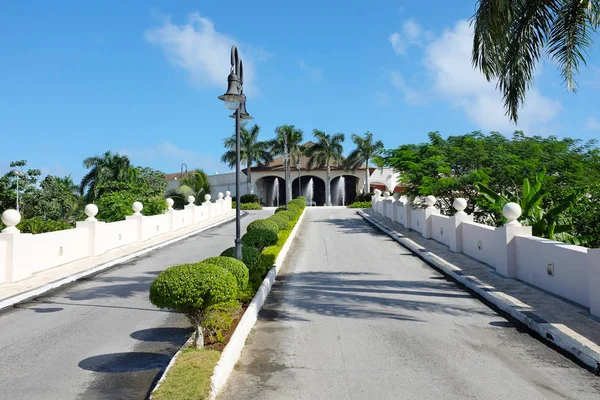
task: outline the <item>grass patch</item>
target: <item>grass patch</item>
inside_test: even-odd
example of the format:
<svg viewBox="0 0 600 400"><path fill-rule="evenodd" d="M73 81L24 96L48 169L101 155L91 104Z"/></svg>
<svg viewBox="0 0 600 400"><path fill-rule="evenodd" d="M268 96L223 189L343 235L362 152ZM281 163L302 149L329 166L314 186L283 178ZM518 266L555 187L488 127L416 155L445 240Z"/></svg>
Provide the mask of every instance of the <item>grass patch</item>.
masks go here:
<svg viewBox="0 0 600 400"><path fill-rule="evenodd" d="M211 383L211 377L221 354L219 351L203 349L187 348L180 353L175 363L168 372L166 378L160 386L152 395L153 400L197 400L208 399L210 393Z"/></svg>

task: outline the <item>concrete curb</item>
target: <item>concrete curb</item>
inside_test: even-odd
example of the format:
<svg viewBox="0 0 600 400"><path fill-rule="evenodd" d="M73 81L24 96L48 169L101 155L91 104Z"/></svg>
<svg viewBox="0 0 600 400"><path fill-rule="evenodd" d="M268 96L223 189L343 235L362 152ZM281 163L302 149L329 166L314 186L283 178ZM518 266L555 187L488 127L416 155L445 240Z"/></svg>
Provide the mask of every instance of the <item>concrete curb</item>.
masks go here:
<svg viewBox="0 0 600 400"><path fill-rule="evenodd" d="M264 303L275 281L277 275L281 268L293 241L305 217L307 208L305 208L281 250L273 267L269 272L260 287L258 291L245 312L228 344L223 351L212 376L210 399L214 400L223 388L235 365L239 359L247 338L250 332L257 320L258 314Z"/></svg>
<svg viewBox="0 0 600 400"><path fill-rule="evenodd" d="M234 214L212 224L169 240L143 249L130 254L107 262L77 273L54 281L34 289L12 296L0 301L0 312L4 309L64 285L105 270L145 254L152 251L180 241L217 226L235 219L235 214Z"/></svg>
<svg viewBox="0 0 600 400"><path fill-rule="evenodd" d="M510 297L502 293L491 291L492 287L460 273L460 268L429 252L423 247L403 236L386 228L361 210L356 212L366 221L389 236L397 242L434 267L474 292L496 307L509 315L540 335L546 341L567 352L597 373L600 371L600 353L591 349L579 340L576 333L570 334L561 330L552 324L543 320L514 302Z"/></svg>

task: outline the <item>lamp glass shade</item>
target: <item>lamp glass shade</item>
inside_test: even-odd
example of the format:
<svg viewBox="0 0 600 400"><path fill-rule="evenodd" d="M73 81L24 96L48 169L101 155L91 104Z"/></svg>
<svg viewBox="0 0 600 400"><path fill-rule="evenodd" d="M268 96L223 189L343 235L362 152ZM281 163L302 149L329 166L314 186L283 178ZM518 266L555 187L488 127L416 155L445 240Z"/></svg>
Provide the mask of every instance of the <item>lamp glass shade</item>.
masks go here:
<svg viewBox="0 0 600 400"><path fill-rule="evenodd" d="M225 107L230 110L236 110L238 107L240 103L235 101L233 101L225 100Z"/></svg>

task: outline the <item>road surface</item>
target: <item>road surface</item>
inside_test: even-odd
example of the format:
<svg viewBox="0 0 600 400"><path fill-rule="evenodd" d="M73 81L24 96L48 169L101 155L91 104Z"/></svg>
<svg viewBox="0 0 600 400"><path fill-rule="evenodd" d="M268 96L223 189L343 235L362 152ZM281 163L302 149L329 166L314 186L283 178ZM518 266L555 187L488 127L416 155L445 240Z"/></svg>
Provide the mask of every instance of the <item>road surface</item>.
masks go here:
<svg viewBox="0 0 600 400"><path fill-rule="evenodd" d="M532 337L524 330L515 326L427 265L395 242L371 228L351 209L309 209L294 246L249 338L240 360L219 400L261 399L268 400L307 399L311 400L484 399L600 399L600 379Z"/></svg>
<svg viewBox="0 0 600 400"><path fill-rule="evenodd" d="M172 357L190 334L189 323L183 315L156 308L148 301L148 289L156 275L170 266L197 261L220 254L224 249L233 245L235 233L235 222L229 222L169 246L156 250L117 268L39 297L0 315L0 400L34 399L38 400L99 399L144 399ZM242 233L251 220L267 217L273 211L256 211L242 218Z"/></svg>

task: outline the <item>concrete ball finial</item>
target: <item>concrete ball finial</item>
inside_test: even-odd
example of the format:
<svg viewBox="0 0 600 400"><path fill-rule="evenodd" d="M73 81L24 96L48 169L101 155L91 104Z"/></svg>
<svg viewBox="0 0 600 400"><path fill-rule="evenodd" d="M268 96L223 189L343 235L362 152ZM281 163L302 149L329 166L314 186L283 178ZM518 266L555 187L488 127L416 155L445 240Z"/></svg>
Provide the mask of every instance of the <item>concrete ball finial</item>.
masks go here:
<svg viewBox="0 0 600 400"><path fill-rule="evenodd" d="M432 207L436 204L437 200L434 196L430 195L429 195L425 197L425 203L426 203L428 207Z"/></svg>
<svg viewBox="0 0 600 400"><path fill-rule="evenodd" d="M205 196L204 195L205 201L210 201L211 199L211 195L209 194L207 194Z"/></svg>
<svg viewBox="0 0 600 400"><path fill-rule="evenodd" d="M222 192L219 192L218 195L218 199L223 199L224 195Z"/></svg>
<svg viewBox="0 0 600 400"><path fill-rule="evenodd" d="M195 200L195 197L190 195L190 196L187 197L188 204L194 204Z"/></svg>
<svg viewBox="0 0 600 400"><path fill-rule="evenodd" d="M98 220L94 217L98 214L98 207L94 204L89 204L84 208L84 212L88 218L86 218L86 221L94 221Z"/></svg>
<svg viewBox="0 0 600 400"><path fill-rule="evenodd" d="M228 189L225 193L226 197L230 197L231 195L231 193Z"/></svg>
<svg viewBox="0 0 600 400"><path fill-rule="evenodd" d="M506 204L503 209L503 214L507 219L508 220L507 224L515 225L518 224L520 225L517 220L521 215L522 214L522 210L519 204L510 202Z"/></svg>
<svg viewBox="0 0 600 400"><path fill-rule="evenodd" d="M463 198L455 198L454 203L453 201L453 206L457 212L462 212L466 209L467 205L467 200Z"/></svg>
<svg viewBox="0 0 600 400"><path fill-rule="evenodd" d="M15 227L21 220L21 216L19 212L13 209L9 209L2 213L1 221L7 227L1 232L6 233L17 233L21 232Z"/></svg>
<svg viewBox="0 0 600 400"><path fill-rule="evenodd" d="M141 215L141 212L143 208L143 204L141 202L137 201L133 203L132 208L134 212L134 215Z"/></svg>
<svg viewBox="0 0 600 400"><path fill-rule="evenodd" d="M388 197L389 199L390 195L389 191L385 191L383 194L383 197L387 199Z"/></svg>
<svg viewBox="0 0 600 400"><path fill-rule="evenodd" d="M376 196L380 196L382 192L380 191L382 190L376 189L375 188L374 193Z"/></svg>
<svg viewBox="0 0 600 400"><path fill-rule="evenodd" d="M166 201L166 203L168 207L168 209L172 209L172 208L174 204L174 200L171 198L167 198Z"/></svg>

